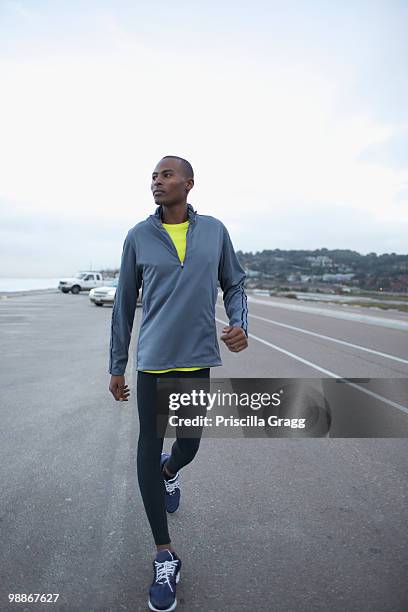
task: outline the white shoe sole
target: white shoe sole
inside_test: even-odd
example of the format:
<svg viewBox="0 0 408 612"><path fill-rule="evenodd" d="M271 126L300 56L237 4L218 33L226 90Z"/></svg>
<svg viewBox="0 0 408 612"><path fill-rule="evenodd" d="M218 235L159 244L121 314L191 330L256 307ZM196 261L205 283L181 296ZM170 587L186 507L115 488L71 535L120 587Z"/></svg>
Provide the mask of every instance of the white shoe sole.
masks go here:
<svg viewBox="0 0 408 612"><path fill-rule="evenodd" d="M149 598L148 603L149 609L155 612L170 612L174 610L176 608L177 604L177 599L176 599L171 607L164 609L158 609L153 606L150 601L150 599Z"/></svg>

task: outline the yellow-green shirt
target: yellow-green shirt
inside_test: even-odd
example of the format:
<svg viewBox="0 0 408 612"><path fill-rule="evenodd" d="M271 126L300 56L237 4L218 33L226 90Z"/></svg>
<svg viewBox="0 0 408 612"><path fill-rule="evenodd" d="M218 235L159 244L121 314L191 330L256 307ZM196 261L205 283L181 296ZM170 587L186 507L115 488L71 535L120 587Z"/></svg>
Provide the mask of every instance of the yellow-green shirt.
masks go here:
<svg viewBox="0 0 408 612"><path fill-rule="evenodd" d="M167 230L176 248L180 261L184 262L185 255L186 249L186 238L189 222L188 220L184 222L179 224L169 224L163 223L163 227ZM175 370L180 371L191 371L200 369L204 368L199 366L197 367L186 367L174 368L162 370L144 370L145 372L156 373L162 373Z"/></svg>

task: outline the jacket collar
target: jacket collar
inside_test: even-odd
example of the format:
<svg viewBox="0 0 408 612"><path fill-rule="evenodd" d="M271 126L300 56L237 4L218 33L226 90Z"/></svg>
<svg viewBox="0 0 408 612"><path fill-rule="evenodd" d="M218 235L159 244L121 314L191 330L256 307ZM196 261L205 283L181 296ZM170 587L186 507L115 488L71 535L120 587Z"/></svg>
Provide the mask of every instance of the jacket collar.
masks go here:
<svg viewBox="0 0 408 612"><path fill-rule="evenodd" d="M151 220L157 223L157 222L162 223L162 205L158 205L156 209L154 214L150 215ZM187 208L188 218L189 222L195 222L196 220L197 211L194 210L193 206L189 203L187 203Z"/></svg>

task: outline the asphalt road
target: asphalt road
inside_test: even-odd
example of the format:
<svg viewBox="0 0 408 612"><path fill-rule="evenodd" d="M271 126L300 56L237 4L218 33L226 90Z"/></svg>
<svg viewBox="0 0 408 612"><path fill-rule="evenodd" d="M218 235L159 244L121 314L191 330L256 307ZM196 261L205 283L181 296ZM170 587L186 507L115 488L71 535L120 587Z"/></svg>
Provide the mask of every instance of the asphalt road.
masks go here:
<svg viewBox="0 0 408 612"><path fill-rule="evenodd" d="M129 403L116 403L109 393L108 356L111 308L95 308L85 294L36 293L0 300L1 391L0 468L0 610L95 611L147 610L147 591L151 581L154 546L137 485L136 458L138 428L134 350L142 309L137 310L127 375L131 393ZM176 515L168 517L172 541L183 563L178 591L178 610L206 612L401 611L408 609L407 578L407 439L383 439L203 439L195 460L181 471L182 502ZM327 376L384 378L369 403L387 410L404 426L406 398L408 317L400 313L387 314L358 308L312 304L255 296L248 300L250 347L238 355L228 352L220 341L224 366L212 369L212 377L280 377L319 378ZM8 593L60 593L54 604L9 604ZM227 320L221 302L217 308L218 332Z"/></svg>

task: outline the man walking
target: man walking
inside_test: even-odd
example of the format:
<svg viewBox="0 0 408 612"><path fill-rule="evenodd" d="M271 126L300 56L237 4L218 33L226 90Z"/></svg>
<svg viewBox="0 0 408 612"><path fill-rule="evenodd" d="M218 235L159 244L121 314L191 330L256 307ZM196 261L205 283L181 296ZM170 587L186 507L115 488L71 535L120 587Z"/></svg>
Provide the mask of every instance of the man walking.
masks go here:
<svg viewBox="0 0 408 612"><path fill-rule="evenodd" d="M157 377L209 379L210 368L222 365L217 338L215 311L219 281L229 322L220 337L231 352L240 352L248 346L247 319L247 301L244 289L245 274L237 259L227 230L221 221L211 216L199 215L186 200L194 184L193 170L188 160L175 156L165 156L156 166L152 174L151 188L157 208L153 214L130 229L124 241L119 278L114 301L111 324L109 371L111 375L109 390L117 401L128 401L130 392L124 378L137 299L142 285L143 314L137 345L137 398L140 430L138 442L137 468L140 491L157 550L153 563L154 579L149 591L148 603L151 610L170 611L176 608L176 584L180 577L181 560L171 544L166 515L177 510L180 500L179 470L192 461L199 448L200 438L177 438L169 454L162 452L164 439L157 436Z"/></svg>

